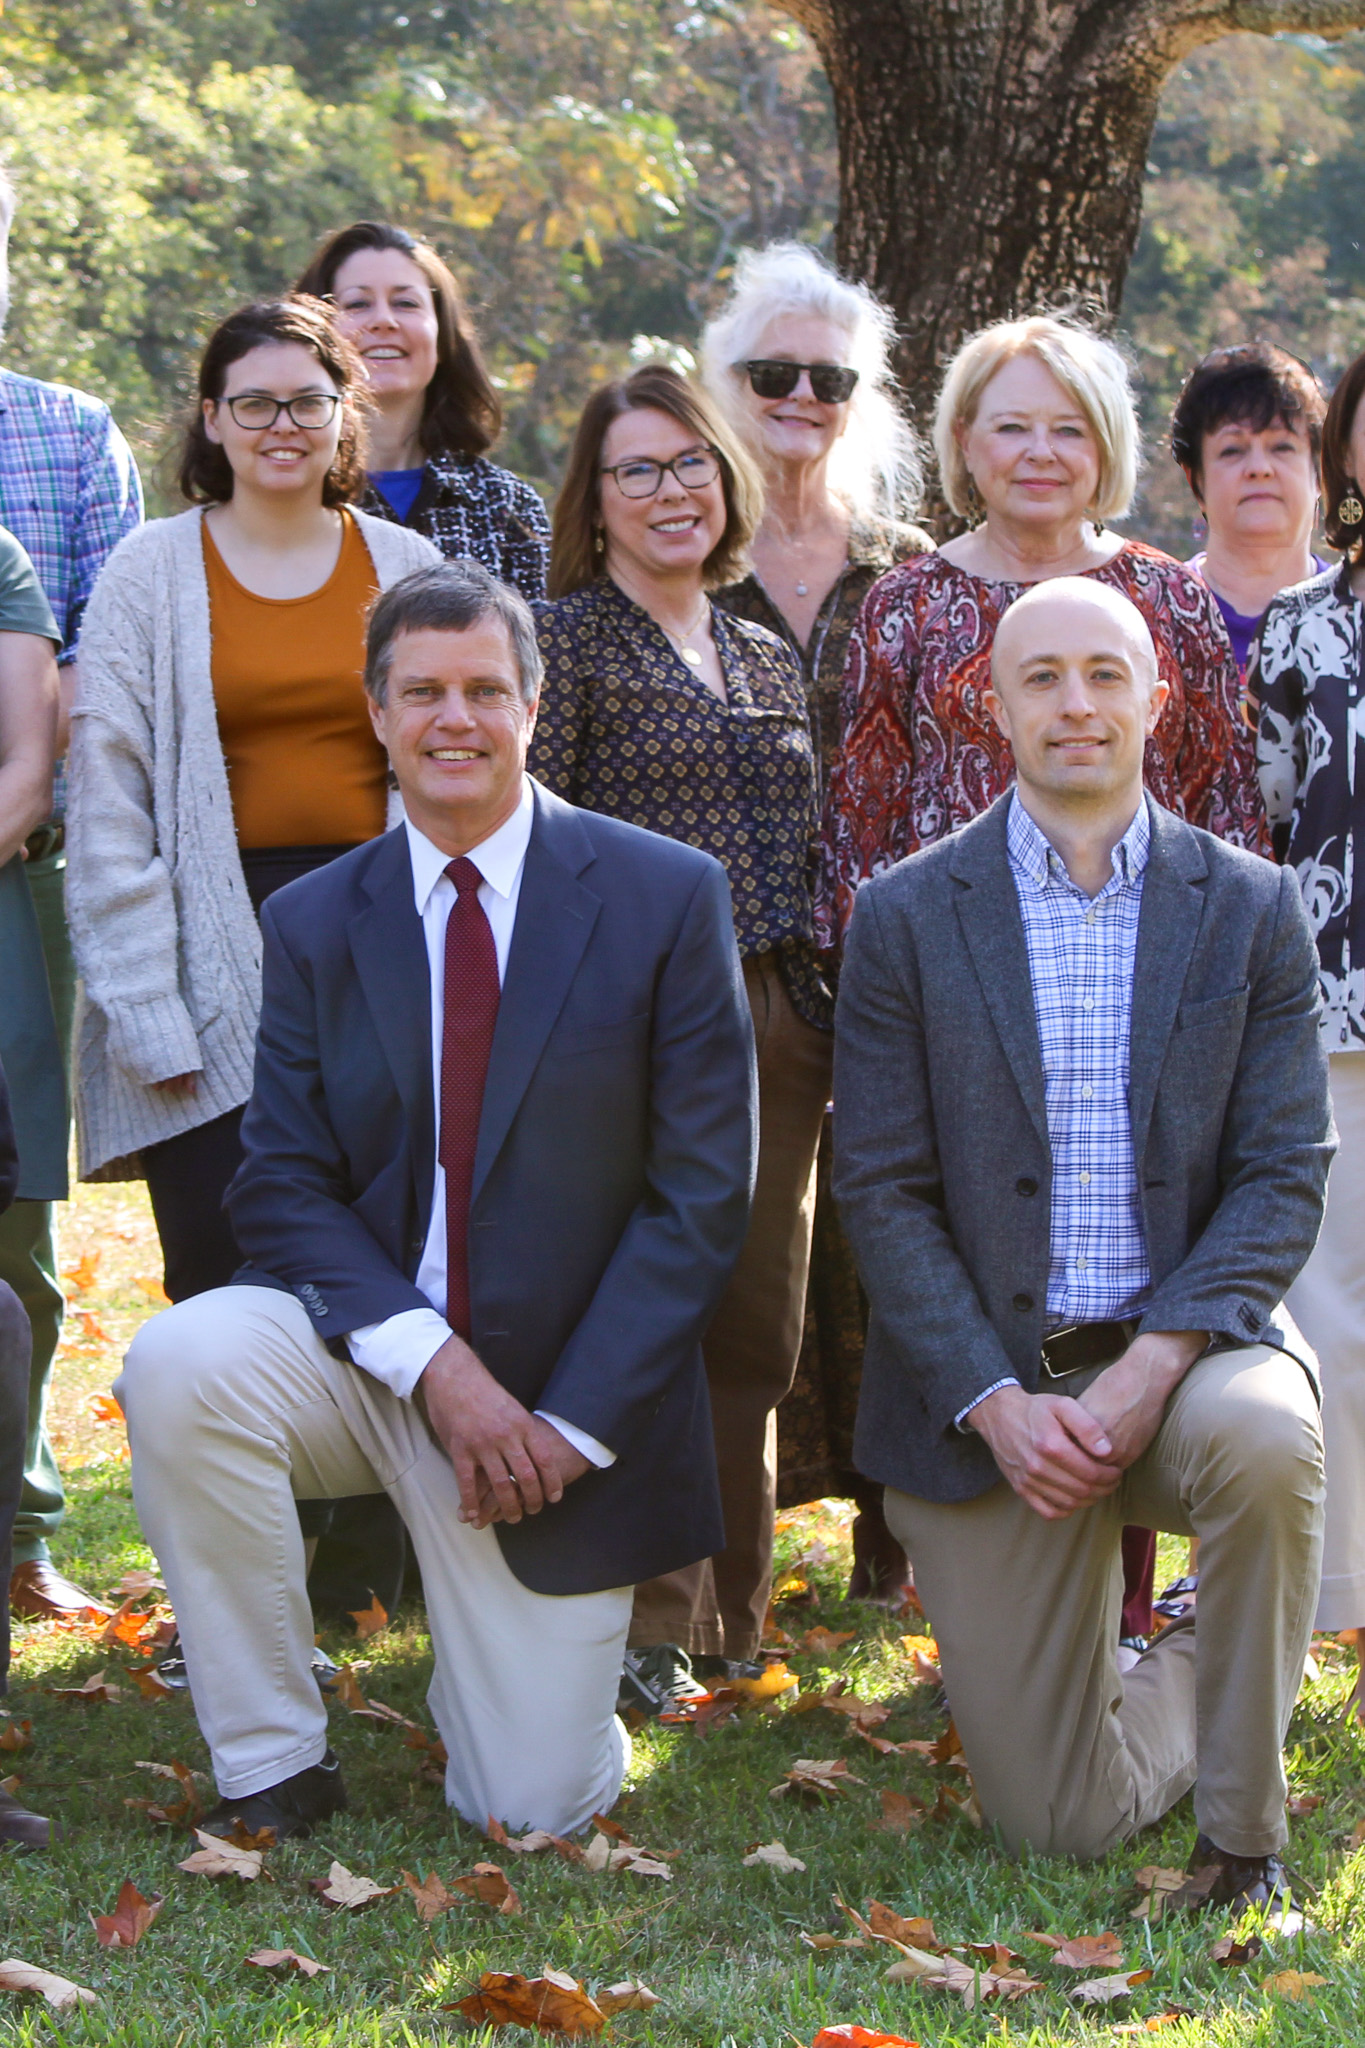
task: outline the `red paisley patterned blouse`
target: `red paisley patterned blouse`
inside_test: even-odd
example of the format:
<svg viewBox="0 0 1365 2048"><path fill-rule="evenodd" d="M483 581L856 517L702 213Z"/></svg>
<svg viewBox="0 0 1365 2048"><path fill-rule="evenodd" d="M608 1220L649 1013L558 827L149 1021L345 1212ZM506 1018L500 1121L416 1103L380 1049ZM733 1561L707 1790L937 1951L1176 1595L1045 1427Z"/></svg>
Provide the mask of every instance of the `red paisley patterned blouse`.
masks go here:
<svg viewBox="0 0 1365 2048"><path fill-rule="evenodd" d="M1010 748L984 707L994 632L1003 613L1028 585L983 581L947 561L937 550L893 568L870 589L850 639L841 703L842 740L827 788L816 902L816 942L827 949L842 943L859 881L957 829L992 804L1014 777ZM1153 633L1161 673L1172 691L1146 752L1146 783L1159 803L1229 842L1268 854L1270 849L1240 677L1217 603L1203 580L1169 556L1140 542L1127 541L1110 563L1087 573L1117 588L1138 606Z"/></svg>

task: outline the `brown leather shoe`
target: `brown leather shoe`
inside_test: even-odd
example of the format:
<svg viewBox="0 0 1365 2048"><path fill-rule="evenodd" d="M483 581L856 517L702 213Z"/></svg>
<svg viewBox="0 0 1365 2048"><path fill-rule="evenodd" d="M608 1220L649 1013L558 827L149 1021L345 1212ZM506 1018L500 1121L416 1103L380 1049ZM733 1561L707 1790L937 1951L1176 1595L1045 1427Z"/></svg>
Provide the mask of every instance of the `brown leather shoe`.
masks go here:
<svg viewBox="0 0 1365 2048"><path fill-rule="evenodd" d="M86 1615L92 1617L108 1617L114 1611L62 1575L48 1559L29 1560L16 1566L11 1575L9 1592L11 1613L23 1619L71 1619Z"/></svg>
<svg viewBox="0 0 1365 2048"><path fill-rule="evenodd" d="M45 1849L50 1846L54 1830L48 1818L28 1810L10 1794L0 1789L0 1843L7 1842L31 1849Z"/></svg>

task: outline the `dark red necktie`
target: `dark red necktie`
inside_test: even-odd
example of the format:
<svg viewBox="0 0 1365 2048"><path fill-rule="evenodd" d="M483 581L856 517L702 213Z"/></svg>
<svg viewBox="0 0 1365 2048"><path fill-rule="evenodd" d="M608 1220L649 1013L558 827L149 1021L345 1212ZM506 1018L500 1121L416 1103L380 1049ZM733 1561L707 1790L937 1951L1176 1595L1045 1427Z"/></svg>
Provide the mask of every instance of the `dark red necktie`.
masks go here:
<svg viewBox="0 0 1365 2048"><path fill-rule="evenodd" d="M495 942L478 893L482 877L471 859L462 857L450 862L445 871L458 891L446 928L440 1119L438 1156L445 1175L447 1246L447 1322L466 1341L471 1335L468 1241L469 1206L484 1088L498 1011L500 992Z"/></svg>

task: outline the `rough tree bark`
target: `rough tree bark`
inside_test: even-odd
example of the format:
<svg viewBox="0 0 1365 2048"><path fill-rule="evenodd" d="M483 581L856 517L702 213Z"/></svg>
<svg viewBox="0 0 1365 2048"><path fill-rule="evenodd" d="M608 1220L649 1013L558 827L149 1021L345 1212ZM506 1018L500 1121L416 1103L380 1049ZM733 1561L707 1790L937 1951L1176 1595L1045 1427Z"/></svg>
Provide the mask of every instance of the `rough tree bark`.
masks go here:
<svg viewBox="0 0 1365 2048"><path fill-rule="evenodd" d="M941 362L965 335L988 320L1077 296L1115 313L1139 227L1144 167L1161 88L1170 70L1197 46L1236 31L1299 30L1333 36L1365 24L1365 0L778 0L814 37L830 79L839 130L841 183L838 259L891 303L902 329L900 374L922 425L928 423Z"/></svg>

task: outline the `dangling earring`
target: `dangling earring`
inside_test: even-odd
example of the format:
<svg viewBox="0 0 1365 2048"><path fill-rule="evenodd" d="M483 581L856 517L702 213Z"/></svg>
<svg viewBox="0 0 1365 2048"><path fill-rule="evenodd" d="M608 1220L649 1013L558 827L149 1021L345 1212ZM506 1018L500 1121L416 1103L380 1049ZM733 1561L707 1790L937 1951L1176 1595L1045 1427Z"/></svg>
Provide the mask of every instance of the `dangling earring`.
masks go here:
<svg viewBox="0 0 1365 2048"><path fill-rule="evenodd" d="M1094 534L1097 538L1103 537L1105 530L1103 519L1096 517L1092 519L1092 523Z"/></svg>
<svg viewBox="0 0 1365 2048"><path fill-rule="evenodd" d="M1340 502L1337 511L1338 520L1343 526L1354 527L1359 525L1365 517L1365 508L1362 504L1359 494L1359 488L1352 479L1348 484L1347 492Z"/></svg>
<svg viewBox="0 0 1365 2048"><path fill-rule="evenodd" d="M984 516L985 510L984 503L978 491L975 480L969 472L966 489L968 516L978 524Z"/></svg>

